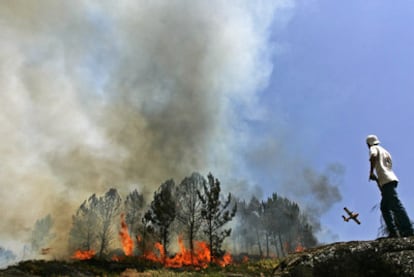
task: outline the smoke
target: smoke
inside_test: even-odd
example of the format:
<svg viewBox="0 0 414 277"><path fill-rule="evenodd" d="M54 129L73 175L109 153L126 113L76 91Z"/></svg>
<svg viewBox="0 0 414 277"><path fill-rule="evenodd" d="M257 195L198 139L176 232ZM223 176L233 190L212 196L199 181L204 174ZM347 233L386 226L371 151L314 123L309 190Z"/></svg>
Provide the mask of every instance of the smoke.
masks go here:
<svg viewBox="0 0 414 277"><path fill-rule="evenodd" d="M304 212L312 225L315 232L318 236L324 240L331 240L337 237L333 232L322 226L321 219L335 204L339 203L342 199L340 188L343 184L343 177L345 173L345 167L341 164L336 162L332 162L321 169L313 155L309 153L309 147L304 139L306 136L293 127L285 126L276 119L274 120L270 119L265 125L282 126L279 132L270 131L271 135L260 138L254 138L246 143L252 146L245 151L246 159L246 163L245 167L256 176L265 176L261 179L256 177L256 181L267 184L270 189L267 193L275 192L299 204L302 212Z"/></svg>
<svg viewBox="0 0 414 277"><path fill-rule="evenodd" d="M58 237L67 232L70 216L84 199L93 193L100 194L114 186L125 191L135 184L145 193L151 193L163 181L169 178L180 179L190 172L210 170L231 175L231 170L237 167L238 155L234 146L237 137L237 145L245 143L237 126L241 107L249 117L257 117L258 92L265 87L272 68L270 61L272 49L269 45L269 28L276 17L282 23L286 11L292 8L291 1L167 1L75 1L41 1L31 2L17 0L0 3L0 33L2 37L0 48L0 132L1 136L0 155L2 163L0 174L2 220L0 226L3 240L24 239L36 219L52 212Z"/></svg>

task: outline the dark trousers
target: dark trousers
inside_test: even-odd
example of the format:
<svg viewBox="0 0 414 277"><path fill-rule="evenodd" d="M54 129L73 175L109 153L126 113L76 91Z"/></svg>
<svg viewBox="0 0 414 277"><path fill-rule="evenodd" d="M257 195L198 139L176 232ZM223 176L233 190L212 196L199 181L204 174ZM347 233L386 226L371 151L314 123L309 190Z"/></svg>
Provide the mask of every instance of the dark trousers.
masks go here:
<svg viewBox="0 0 414 277"><path fill-rule="evenodd" d="M399 182L394 181L383 185L381 191L382 196L381 205L381 212L387 228L391 236L395 236L398 230L400 236L413 236L413 229L409 218L401 202L398 197L395 189L398 183Z"/></svg>

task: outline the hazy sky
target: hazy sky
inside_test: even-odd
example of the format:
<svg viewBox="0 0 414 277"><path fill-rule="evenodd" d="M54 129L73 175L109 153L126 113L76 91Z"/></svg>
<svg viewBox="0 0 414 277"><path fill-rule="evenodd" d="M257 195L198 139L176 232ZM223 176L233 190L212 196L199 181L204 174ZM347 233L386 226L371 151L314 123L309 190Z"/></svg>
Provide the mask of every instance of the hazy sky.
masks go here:
<svg viewBox="0 0 414 277"><path fill-rule="evenodd" d="M412 120L414 113L412 106L414 102L414 80L412 76L414 69L414 51L412 47L414 40L413 19L414 3L410 1L401 1L397 3L386 1L297 1L292 16L286 27L273 33L271 38L283 46L281 52L273 58L273 71L267 93L263 100L266 106L275 107L276 113L284 119L284 125L291 129L292 136L288 148L298 150L319 167L331 162L337 162L344 166L345 172L340 189L343 201L337 203L321 221L338 235L337 240L348 240L371 239L376 237L380 214L379 209L372 211L372 207L379 203L380 197L375 184L368 182L369 163L365 137L372 133L377 134L385 147L391 152L394 160L394 168L400 179L398 190L400 197L410 216L414 219L413 188L410 176L412 155L409 149L413 135ZM344 206L359 212L362 224L344 223L340 217Z"/></svg>
<svg viewBox="0 0 414 277"><path fill-rule="evenodd" d="M413 2L309 0L251 1L246 0L222 1L81 1L61 2L45 1L3 1L0 5L0 96L0 162L1 208L4 212L0 227L3 244L24 238L37 219L51 213L56 219L56 230L65 231L77 206L92 193L101 194L114 186L124 194L135 188L150 196L163 181L173 177L178 182L196 170L205 176L210 171L222 181L224 189L246 198L253 194L264 198L275 192L297 201L313 218L315 225L321 227L318 237L325 242L376 238L380 215L379 210L370 210L380 199L376 184L368 182L368 151L364 138L371 133L377 134L394 159L395 170L401 181L398 190L410 216L414 217L413 190L409 174L411 157L409 148L413 133L411 125L414 80L411 76L414 66ZM342 222L343 206L360 213L361 225Z"/></svg>

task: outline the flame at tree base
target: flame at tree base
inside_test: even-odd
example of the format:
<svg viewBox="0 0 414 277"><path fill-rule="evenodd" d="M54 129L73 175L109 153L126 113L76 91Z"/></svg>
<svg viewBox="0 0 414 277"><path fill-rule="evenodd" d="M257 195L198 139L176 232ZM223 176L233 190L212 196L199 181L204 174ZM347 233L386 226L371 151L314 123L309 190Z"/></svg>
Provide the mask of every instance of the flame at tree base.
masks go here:
<svg viewBox="0 0 414 277"><path fill-rule="evenodd" d="M164 250L162 244L158 243L155 244L155 248L159 251L159 256L152 252L144 254L144 259L164 264L165 267L174 268L178 268L186 266L193 266L201 268L207 268L210 262L211 255L207 242L197 241L195 242L194 253L192 254L184 245L182 238L179 238L178 242L180 250L174 257L170 258L165 256ZM222 258L216 258L212 260L212 262L222 267L226 266L232 262L232 257L229 253L225 253Z"/></svg>
<svg viewBox="0 0 414 277"><path fill-rule="evenodd" d="M82 260L87 260L91 259L95 256L96 252L93 250L76 250L74 254L72 256L73 259Z"/></svg>
<svg viewBox="0 0 414 277"><path fill-rule="evenodd" d="M302 252L306 249L305 248L300 241L297 243L297 245L294 251L295 253Z"/></svg>
<svg viewBox="0 0 414 277"><path fill-rule="evenodd" d="M216 258L212 257L207 242L197 241L194 242L194 250L193 252L184 246L183 240L180 236L178 240L179 248L179 252L173 257L166 257L162 243L155 243L154 246L158 253L150 252L145 253L142 257L143 259L159 263L169 268L178 268L186 266L191 266L199 268L206 268L211 262L223 267L231 263L232 263L232 257L229 253L225 253L221 258ZM113 255L112 260L120 262L127 257L131 257L133 255L134 243L129 234L127 224L126 225L124 214L121 214L121 228L119 232L119 235L125 257ZM92 259L96 253L94 250L77 250L72 256L73 259L84 260ZM137 235L137 242L139 243L142 239Z"/></svg>
<svg viewBox="0 0 414 277"><path fill-rule="evenodd" d="M122 244L123 250L126 256L132 256L133 253L134 243L128 232L128 227L125 221L125 219L124 214L121 214L121 229L119 233L120 239Z"/></svg>

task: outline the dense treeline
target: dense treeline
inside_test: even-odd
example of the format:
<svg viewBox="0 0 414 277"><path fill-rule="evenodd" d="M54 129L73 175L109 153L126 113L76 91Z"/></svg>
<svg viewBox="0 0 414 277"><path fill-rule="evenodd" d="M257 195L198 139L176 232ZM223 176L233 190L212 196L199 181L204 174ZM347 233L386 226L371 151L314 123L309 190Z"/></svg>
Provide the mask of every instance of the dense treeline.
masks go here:
<svg viewBox="0 0 414 277"><path fill-rule="evenodd" d="M225 252L223 248L235 254L245 253L262 257L283 256L299 247L311 247L317 244L311 225L296 203L274 194L264 201L253 197L248 201L237 199L231 194L223 195L220 181L211 174L206 177L194 172L191 176L186 177L177 185L173 179L164 181L153 195L152 201L148 201L135 189L123 199L115 188L111 188L102 196L92 195L81 204L72 218L72 225L69 231L69 251L72 253L78 250L86 251L93 250L99 258L111 257L119 247L119 233L122 217L134 242L133 255L142 256L154 251L155 242L161 244L166 257L174 253L171 246L176 242L177 237L181 237L187 248L193 254L196 241L205 241L210 249L211 259L220 258ZM39 249L44 246L37 233L43 229L50 235L52 220L49 216L37 222L33 234L32 248Z"/></svg>
<svg viewBox="0 0 414 277"><path fill-rule="evenodd" d="M315 246L317 241L312 228L305 214L301 212L298 204L287 199L279 196L274 192L273 195L266 200L260 201L256 197L252 197L249 202L242 200L238 200L238 210L236 227L233 235L235 251L239 253L241 252L259 255L260 257L283 256L290 252L297 251L301 249Z"/></svg>
<svg viewBox="0 0 414 277"><path fill-rule="evenodd" d="M83 202L72 219L73 223L69 236L69 251L81 250L85 251L94 250L99 258L104 258L111 255L112 246L118 239L117 235L120 224L120 215L124 215L130 236L136 239L135 255L145 255L152 250L155 242L161 243L164 256L168 258L171 241L179 235L193 253L195 240L208 241L212 259L221 257L224 253L222 246L225 239L231 235L231 228L225 228L226 223L230 222L236 213L237 207L229 193L225 198L221 192L220 182L210 173L206 179L198 173L194 173L187 177L177 186L172 178L161 184L150 203L145 203L144 197L136 190L132 191L126 198L123 204L120 196L116 189L112 188L105 195L98 197L94 194Z"/></svg>

